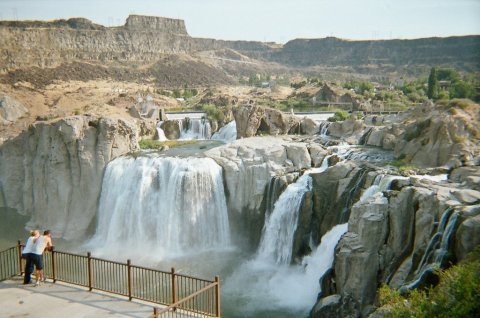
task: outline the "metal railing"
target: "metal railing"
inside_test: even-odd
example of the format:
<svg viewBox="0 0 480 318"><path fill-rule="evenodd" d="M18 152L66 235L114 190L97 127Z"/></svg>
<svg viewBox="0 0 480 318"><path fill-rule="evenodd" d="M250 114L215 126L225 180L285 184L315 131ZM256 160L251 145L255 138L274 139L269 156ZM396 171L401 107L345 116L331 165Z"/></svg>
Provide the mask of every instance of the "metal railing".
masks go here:
<svg viewBox="0 0 480 318"><path fill-rule="evenodd" d="M90 251L86 256L53 250L49 252L45 252L43 256L45 277L53 280L53 282L59 281L85 287L92 291L93 289L128 297L129 300L136 299L166 306L164 309L154 307L154 317L180 317L178 313L182 313L183 317L220 317L220 285L219 278L215 276L215 281L211 281L180 274L173 268L168 272L132 265L130 260L124 263L92 257ZM19 241L16 247L10 248L0 253L0 280L4 280L23 273L24 261L21 257L21 253L23 246Z"/></svg>

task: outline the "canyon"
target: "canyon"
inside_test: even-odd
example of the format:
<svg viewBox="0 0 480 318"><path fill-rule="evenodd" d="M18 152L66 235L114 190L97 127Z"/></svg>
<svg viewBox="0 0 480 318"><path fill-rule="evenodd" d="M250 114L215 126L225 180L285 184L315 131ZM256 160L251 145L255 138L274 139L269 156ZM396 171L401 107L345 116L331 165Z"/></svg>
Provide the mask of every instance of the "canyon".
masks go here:
<svg viewBox="0 0 480 318"><path fill-rule="evenodd" d="M26 217L25 228L50 228L57 239L85 244L98 255L144 258L147 253L165 262L214 250L240 253L221 280L225 287L225 317L273 315L323 317L382 317L382 309L378 307L378 289L384 284L403 291L431 285L435 280L434 268L445 268L460 261L480 243L480 105L468 100L423 103L398 114L355 116L336 122L319 121L255 104L253 90L238 87L234 75L263 71L283 73L302 70L389 74L410 65L405 72L423 72L434 64L460 65L465 69L478 71L480 36L392 41L346 41L337 39L295 40L284 44L190 38L182 20L153 17L130 16L124 26L108 28L80 18L50 22L34 21L0 21L0 86L1 98L0 181L0 212L8 219L17 214ZM201 98L226 102L224 121L171 119L172 129L159 122L161 111L178 106L177 100L156 94L156 89L183 86L213 87ZM204 129L208 125L214 141L200 141L198 145L175 148L141 149L141 141L163 133L171 139L182 138L188 129ZM272 99L290 95L290 89L266 90ZM208 260L194 260L194 266L217 270ZM252 276L269 289L250 282Z"/></svg>

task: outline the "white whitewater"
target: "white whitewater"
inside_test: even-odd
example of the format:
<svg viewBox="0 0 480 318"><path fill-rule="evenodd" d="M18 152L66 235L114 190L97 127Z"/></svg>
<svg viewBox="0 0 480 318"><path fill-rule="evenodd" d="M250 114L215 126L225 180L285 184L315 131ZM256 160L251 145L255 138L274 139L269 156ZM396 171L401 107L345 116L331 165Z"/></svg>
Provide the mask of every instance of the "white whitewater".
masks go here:
<svg viewBox="0 0 480 318"><path fill-rule="evenodd" d="M280 265L257 258L241 265L231 276L226 279L223 290L229 299L235 299L235 303L228 305L235 307L236 311L246 314L262 311L270 311L292 312L292 316L305 316L315 302L320 291L319 279L323 276L326 271L332 267L335 247L343 234L347 231L349 225L345 223L334 227L322 237L320 245L309 256L305 257L300 265Z"/></svg>
<svg viewBox="0 0 480 318"><path fill-rule="evenodd" d="M231 121L226 125L221 128L218 132L214 133L210 139L223 141L228 143L231 142L235 141L237 137L236 123L235 121Z"/></svg>
<svg viewBox="0 0 480 318"><path fill-rule="evenodd" d="M389 190L393 181L396 180L405 180L409 177L405 177L396 175L387 175L381 174L376 176L373 184L363 192L359 200L359 201L363 203L367 201L369 197L378 192L383 192Z"/></svg>
<svg viewBox="0 0 480 318"><path fill-rule="evenodd" d="M183 127L184 123L184 120L179 120L180 128L180 138L178 139L185 140L197 139L202 140L207 140L211 138L211 128L210 124L208 120L204 118L198 119L189 119L187 127Z"/></svg>
<svg viewBox="0 0 480 318"><path fill-rule="evenodd" d="M92 248L96 255L124 255L133 253L138 257L161 259L189 252L199 252L215 248L226 248L231 244L226 202L223 186L221 167L209 158L184 158L140 157L136 158L120 157L108 164L104 177L99 207L99 217L96 233L88 245Z"/></svg>
<svg viewBox="0 0 480 318"><path fill-rule="evenodd" d="M289 264L291 260L292 247L294 234L296 230L300 207L304 194L311 190L312 184L311 173L319 173L325 171L328 167L328 156L323 161L321 167L308 170L294 183L290 184L282 193L276 202L273 210L271 214L267 216L264 227L259 247L257 253L257 258L266 261L270 261L279 264Z"/></svg>
<svg viewBox="0 0 480 318"><path fill-rule="evenodd" d="M161 127L163 121L161 121L157 123L156 127L158 136L158 140L161 141L165 141L169 139L165 136L164 130Z"/></svg>

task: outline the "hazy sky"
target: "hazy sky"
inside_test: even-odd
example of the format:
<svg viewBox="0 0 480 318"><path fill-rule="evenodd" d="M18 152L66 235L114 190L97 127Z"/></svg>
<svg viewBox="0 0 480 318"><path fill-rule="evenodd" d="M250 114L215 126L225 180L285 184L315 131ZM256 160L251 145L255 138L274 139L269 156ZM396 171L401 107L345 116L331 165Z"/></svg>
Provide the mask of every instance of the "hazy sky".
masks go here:
<svg viewBox="0 0 480 318"><path fill-rule="evenodd" d="M6 20L39 19L45 20L82 16L105 26L122 25L129 14L140 14L161 16L184 19L190 36L232 40L248 40L271 41L283 43L295 38L317 38L332 36L349 39L381 39L480 34L480 0L248 0L78 0L0 0L0 19Z"/></svg>

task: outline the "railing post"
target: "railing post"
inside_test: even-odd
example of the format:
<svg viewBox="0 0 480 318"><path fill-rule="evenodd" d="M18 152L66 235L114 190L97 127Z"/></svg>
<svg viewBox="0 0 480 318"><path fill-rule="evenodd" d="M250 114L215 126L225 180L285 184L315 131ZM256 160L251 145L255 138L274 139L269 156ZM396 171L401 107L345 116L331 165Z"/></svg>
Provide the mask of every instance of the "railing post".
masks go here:
<svg viewBox="0 0 480 318"><path fill-rule="evenodd" d="M19 239L17 242L18 257L18 261L20 273L20 275L24 274L24 272L22 268L22 249L21 242Z"/></svg>
<svg viewBox="0 0 480 318"><path fill-rule="evenodd" d="M89 252L87 252L87 264L88 270L87 268L88 274L88 283L89 291L92 291L92 264L91 253Z"/></svg>
<svg viewBox="0 0 480 318"><path fill-rule="evenodd" d="M127 271L128 289L128 293L129 301L133 300L132 299L132 284L131 267L131 261L129 258L127 261Z"/></svg>
<svg viewBox="0 0 480 318"><path fill-rule="evenodd" d="M215 287L216 306L216 317L220 318L221 317L220 308L220 283L219 276L215 276L215 282L217 283Z"/></svg>
<svg viewBox="0 0 480 318"><path fill-rule="evenodd" d="M55 249L53 245L51 248L51 253L52 271L52 275L53 283L57 282L56 281L56 270L55 253Z"/></svg>
<svg viewBox="0 0 480 318"><path fill-rule="evenodd" d="M172 283L172 304L177 302L176 289L176 281L175 274L175 270L172 266L171 270L172 280L171 285Z"/></svg>
<svg viewBox="0 0 480 318"><path fill-rule="evenodd" d="M153 318L157 318L158 316L158 311L157 307L154 307L153 310Z"/></svg>

